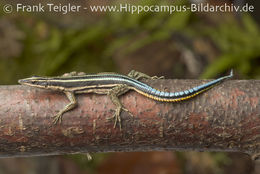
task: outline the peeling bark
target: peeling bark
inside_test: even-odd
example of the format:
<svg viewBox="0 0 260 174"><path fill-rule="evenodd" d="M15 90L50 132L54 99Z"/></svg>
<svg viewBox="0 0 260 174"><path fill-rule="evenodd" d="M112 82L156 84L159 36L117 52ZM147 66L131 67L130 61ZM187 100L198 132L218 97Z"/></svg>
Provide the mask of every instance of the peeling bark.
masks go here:
<svg viewBox="0 0 260 174"><path fill-rule="evenodd" d="M177 103L167 103L155 101L132 91L119 98L124 105L135 117L131 117L127 112L121 112L122 124L122 129L120 132L119 127L113 128L114 120L106 119L113 115L115 107L106 95L86 94L81 94L76 96L78 100L78 107L64 114L62 124L52 125L53 116L66 105L68 101L63 93L55 91L44 90L22 86L0 86L0 157L45 155L75 153L121 151L143 151L166 150L182 150L215 151L243 152L251 155L254 159L258 157L260 152L260 80L229 80L198 96L189 100ZM197 85L206 82L199 80L155 80L146 82L159 89L167 91L180 91Z"/></svg>

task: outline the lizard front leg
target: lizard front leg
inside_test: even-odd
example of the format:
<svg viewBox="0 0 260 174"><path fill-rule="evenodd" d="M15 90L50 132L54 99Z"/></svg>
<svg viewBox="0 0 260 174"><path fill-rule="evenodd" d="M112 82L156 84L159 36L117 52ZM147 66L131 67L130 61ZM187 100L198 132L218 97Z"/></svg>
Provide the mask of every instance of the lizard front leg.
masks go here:
<svg viewBox="0 0 260 174"><path fill-rule="evenodd" d="M73 92L64 92L69 100L71 102L67 105L54 116L53 123L56 124L59 120L60 124L62 120L62 115L66 112L76 107L77 103L75 96Z"/></svg>
<svg viewBox="0 0 260 174"><path fill-rule="evenodd" d="M64 92L69 100L71 102L67 105L55 115L52 117L54 117L53 122L55 125L58 121L59 122L61 123L62 119L62 115L66 112L76 107L77 103L75 96L73 92L69 92L68 91ZM74 76L85 75L85 73L83 72L78 72L74 71L72 72L63 74L62 77L70 77Z"/></svg>
<svg viewBox="0 0 260 174"><path fill-rule="evenodd" d="M66 77L79 76L86 75L86 73L82 72L78 72L74 71L72 72L63 74L62 77Z"/></svg>

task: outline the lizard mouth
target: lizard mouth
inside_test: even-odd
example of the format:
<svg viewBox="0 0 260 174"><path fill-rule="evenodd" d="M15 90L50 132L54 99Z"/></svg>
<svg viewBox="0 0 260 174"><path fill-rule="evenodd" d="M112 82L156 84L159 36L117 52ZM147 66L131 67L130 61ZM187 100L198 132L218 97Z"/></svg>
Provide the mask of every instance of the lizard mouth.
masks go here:
<svg viewBox="0 0 260 174"><path fill-rule="evenodd" d="M19 82L17 83L23 84L28 83L28 80L26 79L21 79L17 81Z"/></svg>
<svg viewBox="0 0 260 174"><path fill-rule="evenodd" d="M22 84L20 85L24 85L31 86L41 88L47 88L48 84L46 81L46 80L31 78L24 78L26 79L22 79L18 80L18 83Z"/></svg>
<svg viewBox="0 0 260 174"><path fill-rule="evenodd" d="M19 83L23 85L27 85L32 84L30 85L36 84L37 81L29 78L24 78L26 79L22 79L18 80L18 84Z"/></svg>

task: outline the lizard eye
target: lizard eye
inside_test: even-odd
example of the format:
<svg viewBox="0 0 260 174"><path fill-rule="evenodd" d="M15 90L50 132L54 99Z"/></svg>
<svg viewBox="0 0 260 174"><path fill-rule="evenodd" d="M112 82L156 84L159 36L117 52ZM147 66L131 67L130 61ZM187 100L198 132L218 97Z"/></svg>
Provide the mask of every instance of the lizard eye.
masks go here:
<svg viewBox="0 0 260 174"><path fill-rule="evenodd" d="M47 87L48 83L47 85L47 82L42 82L41 85Z"/></svg>
<svg viewBox="0 0 260 174"><path fill-rule="evenodd" d="M32 84L36 84L36 81L32 80L29 82Z"/></svg>

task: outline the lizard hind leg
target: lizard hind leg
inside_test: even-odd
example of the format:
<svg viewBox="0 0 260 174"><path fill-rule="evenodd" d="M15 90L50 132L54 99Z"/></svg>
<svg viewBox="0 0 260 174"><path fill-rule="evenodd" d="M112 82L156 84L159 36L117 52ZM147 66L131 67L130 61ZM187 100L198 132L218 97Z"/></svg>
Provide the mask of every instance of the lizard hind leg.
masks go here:
<svg viewBox="0 0 260 174"><path fill-rule="evenodd" d="M132 113L130 112L123 106L118 97L123 94L127 92L129 89L130 88L126 85L119 85L111 89L108 93L108 95L113 103L116 107L115 112L113 116L107 119L115 119L114 125L114 129L115 128L118 121L120 129L121 131L121 119L120 114L122 110L126 111L127 112L133 117Z"/></svg>
<svg viewBox="0 0 260 174"><path fill-rule="evenodd" d="M135 71L136 70L131 70L128 74L128 76L137 80L142 79L153 79L151 80L160 79L164 79L164 76L159 77L155 76L152 77L148 75L141 72Z"/></svg>

